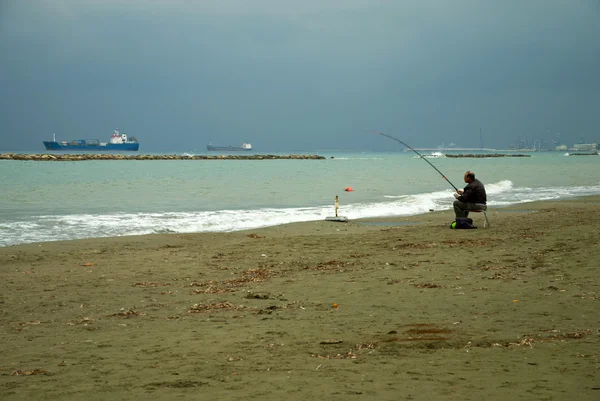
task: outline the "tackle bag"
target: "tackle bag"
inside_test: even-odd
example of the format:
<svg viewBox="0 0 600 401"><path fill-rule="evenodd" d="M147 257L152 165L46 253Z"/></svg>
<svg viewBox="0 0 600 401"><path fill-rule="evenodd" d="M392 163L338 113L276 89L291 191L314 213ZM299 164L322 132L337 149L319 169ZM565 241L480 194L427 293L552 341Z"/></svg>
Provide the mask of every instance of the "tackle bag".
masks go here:
<svg viewBox="0 0 600 401"><path fill-rule="evenodd" d="M459 217L449 226L454 229L472 229L477 228L477 227L473 225L473 221L471 218Z"/></svg>

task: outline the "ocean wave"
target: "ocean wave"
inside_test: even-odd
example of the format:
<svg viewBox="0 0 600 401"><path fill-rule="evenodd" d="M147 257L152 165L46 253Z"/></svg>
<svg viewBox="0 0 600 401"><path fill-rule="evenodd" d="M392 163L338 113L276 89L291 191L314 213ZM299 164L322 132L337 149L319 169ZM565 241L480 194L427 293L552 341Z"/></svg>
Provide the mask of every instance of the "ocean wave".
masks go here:
<svg viewBox="0 0 600 401"><path fill-rule="evenodd" d="M133 213L74 214L66 215L41 215L0 222L0 246L5 246L24 243L78 239L85 238L168 233L220 232L238 231L297 222L322 220L336 214L333 205L322 205L314 207L290 208L265 208L242 210L228 210L181 212ZM351 203L342 205L338 211L339 215L351 219L396 216L405 216L421 214L433 210L447 210L452 208L454 190L446 190L412 195L386 196L381 202ZM548 187L536 188L528 187L514 188L512 181L505 180L486 185L488 196L488 205L497 207L540 200L549 200L596 194L600 194L600 186Z"/></svg>

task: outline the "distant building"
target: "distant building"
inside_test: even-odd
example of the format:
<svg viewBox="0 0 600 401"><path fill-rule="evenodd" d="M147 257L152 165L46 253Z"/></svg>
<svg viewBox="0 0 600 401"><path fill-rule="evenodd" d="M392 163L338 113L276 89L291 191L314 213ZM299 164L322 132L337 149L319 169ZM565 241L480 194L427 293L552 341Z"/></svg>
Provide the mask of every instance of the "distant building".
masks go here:
<svg viewBox="0 0 600 401"><path fill-rule="evenodd" d="M558 151L566 151L567 149L567 145L559 145L557 146L556 146L555 150Z"/></svg>
<svg viewBox="0 0 600 401"><path fill-rule="evenodd" d="M580 143L578 144L574 144L572 149L576 151L595 151L599 148L598 147L597 143L586 144Z"/></svg>

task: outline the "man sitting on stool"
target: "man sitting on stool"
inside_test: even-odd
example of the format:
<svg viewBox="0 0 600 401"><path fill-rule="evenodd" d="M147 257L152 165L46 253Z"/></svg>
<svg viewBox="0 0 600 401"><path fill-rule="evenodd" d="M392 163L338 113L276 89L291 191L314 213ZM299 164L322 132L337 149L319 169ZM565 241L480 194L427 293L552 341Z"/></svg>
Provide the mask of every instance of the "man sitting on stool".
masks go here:
<svg viewBox="0 0 600 401"><path fill-rule="evenodd" d="M456 217L468 217L469 211L474 210L486 210L487 208L486 204L487 200L486 193L484 186L479 180L475 178L475 174L471 171L467 171L464 176L464 182L467 184L463 190L457 190L457 193L453 195L456 199L453 204Z"/></svg>

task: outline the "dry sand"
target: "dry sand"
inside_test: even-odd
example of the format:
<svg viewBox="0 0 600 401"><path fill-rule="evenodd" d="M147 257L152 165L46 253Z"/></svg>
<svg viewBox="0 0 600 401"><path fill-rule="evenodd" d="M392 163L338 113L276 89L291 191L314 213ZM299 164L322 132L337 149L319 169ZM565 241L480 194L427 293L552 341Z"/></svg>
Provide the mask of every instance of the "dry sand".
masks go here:
<svg viewBox="0 0 600 401"><path fill-rule="evenodd" d="M600 400L600 320L599 316L600 196L557 202L539 202L488 211L492 227L469 230L451 230L452 212L444 211L417 216L344 223L317 221L242 232L137 236L22 245L0 248L1 308L0 399L7 400L139 400L143 399L272 400ZM474 215L477 224L481 226L483 215Z"/></svg>

